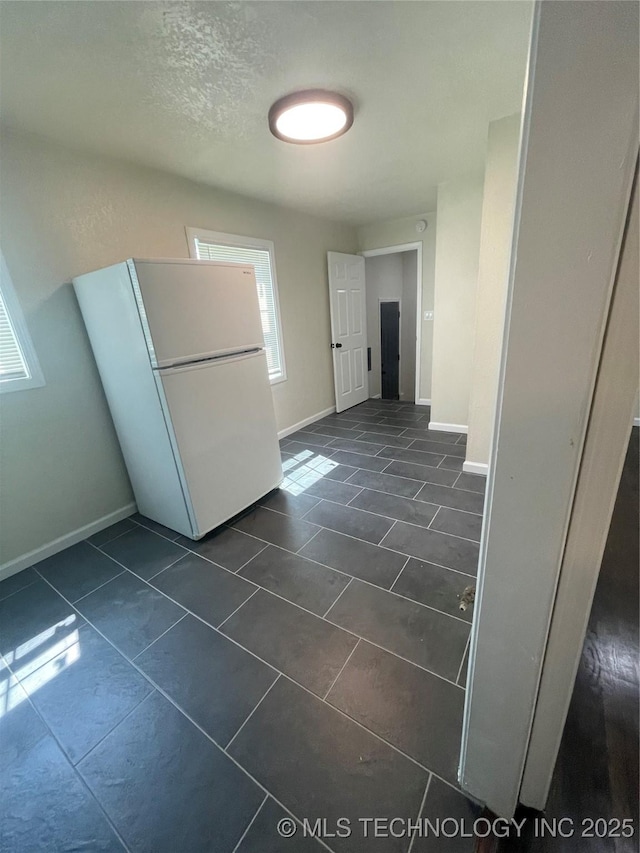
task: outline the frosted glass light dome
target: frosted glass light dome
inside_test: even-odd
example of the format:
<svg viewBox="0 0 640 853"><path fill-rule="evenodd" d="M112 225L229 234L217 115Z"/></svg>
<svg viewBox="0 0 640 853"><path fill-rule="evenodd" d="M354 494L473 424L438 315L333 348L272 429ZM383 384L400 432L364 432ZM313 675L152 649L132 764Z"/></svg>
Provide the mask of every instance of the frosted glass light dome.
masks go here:
<svg viewBox="0 0 640 853"><path fill-rule="evenodd" d="M350 101L342 95L321 90L312 90L292 94L278 100L271 108L269 114L269 125L272 133L281 140L299 144L310 144L332 140L347 132L353 122L353 107Z"/></svg>

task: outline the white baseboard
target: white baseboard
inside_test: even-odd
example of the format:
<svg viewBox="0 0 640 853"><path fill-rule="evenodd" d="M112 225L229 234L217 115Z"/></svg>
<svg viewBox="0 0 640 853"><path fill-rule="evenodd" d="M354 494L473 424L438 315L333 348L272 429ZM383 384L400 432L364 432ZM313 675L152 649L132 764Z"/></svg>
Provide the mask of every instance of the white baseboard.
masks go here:
<svg viewBox="0 0 640 853"><path fill-rule="evenodd" d="M485 476L487 476L488 472L488 464L484 463L479 463L468 461L463 461L463 472Z"/></svg>
<svg viewBox="0 0 640 853"><path fill-rule="evenodd" d="M381 399L381 394L376 394L372 396L371 399Z"/></svg>
<svg viewBox="0 0 640 853"><path fill-rule="evenodd" d="M431 404L431 399L429 398L418 398L415 404L418 405L426 405L430 406Z"/></svg>
<svg viewBox="0 0 640 853"><path fill-rule="evenodd" d="M280 440L304 427L309 425L326 416L335 412L335 405L334 405L299 422L281 430L278 433L278 439Z"/></svg>
<svg viewBox="0 0 640 853"><path fill-rule="evenodd" d="M640 426L640 418L634 418L633 425L637 427Z"/></svg>
<svg viewBox="0 0 640 853"><path fill-rule="evenodd" d="M0 568L0 581L41 561L77 543L123 519L133 514L136 510L136 503L131 503L123 507L50 542L19 557L5 563Z"/></svg>
<svg viewBox="0 0 640 853"><path fill-rule="evenodd" d="M431 430L438 431L443 431L463 434L467 434L469 426L461 424L443 423L430 421L427 427Z"/></svg>

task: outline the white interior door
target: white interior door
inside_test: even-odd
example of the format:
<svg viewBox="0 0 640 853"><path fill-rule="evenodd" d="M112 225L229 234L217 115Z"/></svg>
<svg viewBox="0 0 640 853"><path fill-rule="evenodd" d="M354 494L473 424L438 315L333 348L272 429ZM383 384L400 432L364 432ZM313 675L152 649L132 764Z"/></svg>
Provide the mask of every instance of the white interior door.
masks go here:
<svg viewBox="0 0 640 853"><path fill-rule="evenodd" d="M367 346L365 268L364 257L357 255L329 252L328 260L331 325L336 407L336 411L340 412L368 399Z"/></svg>

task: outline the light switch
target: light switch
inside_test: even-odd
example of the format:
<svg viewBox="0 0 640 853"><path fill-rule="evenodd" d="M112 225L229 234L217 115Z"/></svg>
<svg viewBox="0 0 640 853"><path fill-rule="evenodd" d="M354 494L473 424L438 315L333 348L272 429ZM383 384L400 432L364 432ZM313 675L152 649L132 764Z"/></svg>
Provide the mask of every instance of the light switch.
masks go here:
<svg viewBox="0 0 640 853"><path fill-rule="evenodd" d="M434 318L434 313L431 309L430 311L425 311L424 314L424 320L427 321L432 321Z"/></svg>

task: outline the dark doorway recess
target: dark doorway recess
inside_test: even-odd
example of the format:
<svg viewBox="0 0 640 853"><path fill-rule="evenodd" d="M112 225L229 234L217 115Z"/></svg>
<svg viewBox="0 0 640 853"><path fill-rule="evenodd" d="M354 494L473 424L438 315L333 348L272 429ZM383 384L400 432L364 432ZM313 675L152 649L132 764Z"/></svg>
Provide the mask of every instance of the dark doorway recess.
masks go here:
<svg viewBox="0 0 640 853"><path fill-rule="evenodd" d="M382 399L390 399L394 400L399 398L400 334L400 306L398 301L380 302L381 355L381 393Z"/></svg>

